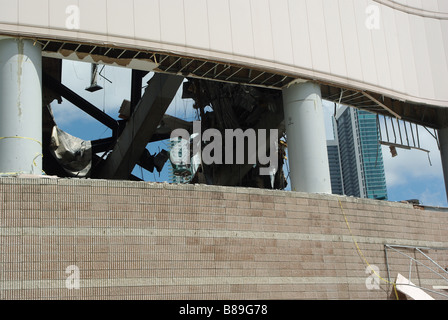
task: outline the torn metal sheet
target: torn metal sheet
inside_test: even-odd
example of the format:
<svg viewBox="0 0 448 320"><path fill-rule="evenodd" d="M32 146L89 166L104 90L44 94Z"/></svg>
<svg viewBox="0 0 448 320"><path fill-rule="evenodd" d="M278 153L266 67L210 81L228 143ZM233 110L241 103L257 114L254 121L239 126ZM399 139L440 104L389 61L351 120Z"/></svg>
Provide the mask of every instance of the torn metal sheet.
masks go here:
<svg viewBox="0 0 448 320"><path fill-rule="evenodd" d="M51 134L50 151L69 176L83 178L90 176L92 165L92 146L91 141L86 141L71 135L63 131L56 126L54 126Z"/></svg>

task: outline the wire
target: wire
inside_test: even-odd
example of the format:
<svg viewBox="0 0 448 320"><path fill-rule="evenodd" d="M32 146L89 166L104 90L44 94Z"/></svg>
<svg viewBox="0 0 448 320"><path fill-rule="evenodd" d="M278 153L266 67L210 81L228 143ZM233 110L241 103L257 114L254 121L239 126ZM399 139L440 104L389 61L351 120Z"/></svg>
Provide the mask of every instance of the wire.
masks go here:
<svg viewBox="0 0 448 320"><path fill-rule="evenodd" d="M17 136L12 136L8 137L0 137L0 140L9 139L23 139L33 141L41 145L42 147L42 142L39 141L33 138Z"/></svg>
<svg viewBox="0 0 448 320"><path fill-rule="evenodd" d="M353 234L350 226L343 208L342 203L339 198L338 200L339 204L344 217L345 222L353 241L359 254L362 258L365 263L379 279L383 281L388 284L392 284L393 286L395 295L397 300L399 300L398 293L396 287L396 283L392 282L389 281L383 278L374 270L365 257L356 240Z"/></svg>
<svg viewBox="0 0 448 320"><path fill-rule="evenodd" d="M70 61L72 62L71 64L73 68L73 70L76 76L79 80L85 80L82 78L80 78L75 67L75 61Z"/></svg>
<svg viewBox="0 0 448 320"><path fill-rule="evenodd" d="M33 159L33 164L36 168L37 166L37 165L35 161L36 159L40 157L43 158L43 154L41 153L36 153L35 157Z"/></svg>
<svg viewBox="0 0 448 320"><path fill-rule="evenodd" d="M106 128L101 134L98 138L99 139L101 139L106 132L109 128L107 126Z"/></svg>
<svg viewBox="0 0 448 320"><path fill-rule="evenodd" d="M8 137L0 137L0 140L11 139L22 139L32 141L38 143L42 148L42 142L39 141L33 138L17 136L12 136ZM40 157L44 158L43 157L43 154L38 152L38 154L37 152L32 160L34 167L37 167L36 159ZM18 175L24 173L26 173L22 171L20 172L12 172L4 173L0 172L0 175L7 176L14 175ZM42 169L42 173L44 173L45 175L45 173Z"/></svg>

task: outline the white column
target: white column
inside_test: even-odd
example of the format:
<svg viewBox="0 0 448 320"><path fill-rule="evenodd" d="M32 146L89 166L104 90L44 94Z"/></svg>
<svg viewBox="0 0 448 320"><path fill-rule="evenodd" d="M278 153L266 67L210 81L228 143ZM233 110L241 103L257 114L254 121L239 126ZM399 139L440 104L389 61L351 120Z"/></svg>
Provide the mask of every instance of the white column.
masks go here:
<svg viewBox="0 0 448 320"><path fill-rule="evenodd" d="M446 192L447 194L447 199L448 197L448 128L443 128L445 129L439 129L438 132L440 146L441 158L445 183Z"/></svg>
<svg viewBox="0 0 448 320"><path fill-rule="evenodd" d="M20 173L34 174L38 175L42 174L42 76L42 58L40 45L31 40L1 37L0 42L0 175L8 175Z"/></svg>
<svg viewBox="0 0 448 320"><path fill-rule="evenodd" d="M326 136L320 86L311 82L304 82L306 83L295 84L283 89L283 99L288 149L288 156L290 168L291 190L312 193L331 193L331 185L326 142Z"/></svg>

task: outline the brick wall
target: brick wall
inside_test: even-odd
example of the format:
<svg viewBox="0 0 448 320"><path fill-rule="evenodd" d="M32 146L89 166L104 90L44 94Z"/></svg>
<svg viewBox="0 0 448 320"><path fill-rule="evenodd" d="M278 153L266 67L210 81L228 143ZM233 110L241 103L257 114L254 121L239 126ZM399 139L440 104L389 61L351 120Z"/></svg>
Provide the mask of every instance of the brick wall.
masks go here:
<svg viewBox="0 0 448 320"><path fill-rule="evenodd" d="M428 263L421 252L407 248L388 248L387 263L384 244L429 247L424 253L444 267L448 265L448 237L448 213L441 210L415 209L412 205L333 196L240 188L230 188L199 185L177 185L93 180L0 178L0 251L0 299L289 299L389 299L394 297L391 285L381 280L378 290L366 288L366 262L377 267L381 278L394 280L398 272L411 279L414 284L431 289L435 285L447 285L446 281L430 272L426 267L436 268ZM77 282L66 282L77 275L66 270L70 265L79 269L80 289L69 289ZM422 264L412 263L404 254L419 260ZM442 296L429 292L437 300Z"/></svg>

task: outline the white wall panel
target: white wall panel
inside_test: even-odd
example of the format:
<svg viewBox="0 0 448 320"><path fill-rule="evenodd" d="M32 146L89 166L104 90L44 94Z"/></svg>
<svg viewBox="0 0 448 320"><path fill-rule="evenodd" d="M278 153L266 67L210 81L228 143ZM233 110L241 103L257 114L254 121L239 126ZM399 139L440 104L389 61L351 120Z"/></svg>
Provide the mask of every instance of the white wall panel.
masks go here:
<svg viewBox="0 0 448 320"><path fill-rule="evenodd" d="M66 10L68 6L73 5L78 5L78 1L68 0L49 0L49 28L62 29L66 28L66 24L68 16ZM4 7L3 6L1 11L2 12Z"/></svg>
<svg viewBox="0 0 448 320"><path fill-rule="evenodd" d="M185 31L185 24L184 11L183 0L160 0L159 3L160 10L161 30L161 38L162 43L176 44L185 46L185 39L186 38Z"/></svg>
<svg viewBox="0 0 448 320"><path fill-rule="evenodd" d="M159 0L134 0L135 34L136 39L147 39L151 41L155 41L159 42L161 40L160 13Z"/></svg>
<svg viewBox="0 0 448 320"><path fill-rule="evenodd" d="M56 39L133 47L138 43L138 49L169 51L180 55L199 56L224 63L231 62L252 67L273 69L298 77L312 78L345 86L371 90L400 99L439 105L448 107L448 95L445 84L448 74L448 0L395 0L397 8L373 0L128 0L0 0L0 35L30 36L35 38ZM65 10L69 4L80 8L80 30L66 29L67 14ZM370 4L380 8L380 29L369 29L366 25L366 9Z"/></svg>
<svg viewBox="0 0 448 320"><path fill-rule="evenodd" d="M426 0L421 4L423 5L423 9L430 11L438 12L439 10L438 0Z"/></svg>
<svg viewBox="0 0 448 320"><path fill-rule="evenodd" d="M311 69L312 67L312 57L310 45L309 28L307 10L306 1L289 0L289 9L290 25L292 36L293 60L295 65L299 65L303 67Z"/></svg>
<svg viewBox="0 0 448 320"><path fill-rule="evenodd" d="M441 30L444 47L445 51L446 60L448 63L448 20L444 20L446 21L440 21L441 26Z"/></svg>
<svg viewBox="0 0 448 320"><path fill-rule="evenodd" d="M293 53L291 37L291 29L289 17L289 6L287 0L278 0L274 2L270 1L270 18L272 26L273 47L274 51L275 61L278 62L288 64L293 64Z"/></svg>
<svg viewBox="0 0 448 320"><path fill-rule="evenodd" d="M255 56L254 55L254 50L251 15L251 7L250 0L229 0L230 8L233 51L234 54L251 57Z"/></svg>
<svg viewBox="0 0 448 320"><path fill-rule="evenodd" d="M269 4L269 0L251 0L251 11L252 25L254 41L254 52L255 56L264 58L270 60L274 60L274 50L270 12Z"/></svg>
<svg viewBox="0 0 448 320"><path fill-rule="evenodd" d="M80 18L80 31L90 32L95 33L102 35L106 35L108 31L107 30L107 23L106 6L107 0L94 0L96 1L88 0L79 0Z"/></svg>
<svg viewBox="0 0 448 320"><path fill-rule="evenodd" d="M356 20L352 18L355 16L354 12L353 1L355 0L340 0L340 6L339 11L344 52L346 64L347 75L359 81L364 81L359 48L358 34L356 26Z"/></svg>
<svg viewBox="0 0 448 320"><path fill-rule="evenodd" d="M4 23L14 24L13 25L18 23L18 16L19 12L18 8L19 6L18 1L2 0L0 0L0 21Z"/></svg>
<svg viewBox="0 0 448 320"><path fill-rule="evenodd" d="M420 9L427 11L439 12L439 5L438 0L407 0L408 2L408 6L415 8Z"/></svg>
<svg viewBox="0 0 448 320"><path fill-rule="evenodd" d="M353 0L354 14L354 20L356 23L356 30L358 35L359 47L359 51L361 62L364 82L369 83L374 83L379 84L378 80L377 71L378 70L377 63L375 57L375 53L373 45L372 35L372 31L367 28L365 23L367 16L365 12L368 2L364 0Z"/></svg>
<svg viewBox="0 0 448 320"><path fill-rule="evenodd" d="M231 22L230 15L229 0L208 0L208 20L210 21L209 25L210 43L210 49L219 52L233 52L232 35Z"/></svg>
<svg viewBox="0 0 448 320"><path fill-rule="evenodd" d="M426 19L425 24L426 38L428 42L428 46L432 50L428 50L429 58L430 70L432 77L435 96L441 99L448 100L448 69L443 40L443 34L442 34L439 21L434 19Z"/></svg>
<svg viewBox="0 0 448 320"><path fill-rule="evenodd" d="M207 8L207 0L184 0L185 21L186 35L186 45L188 46L201 48L205 49L209 49L210 45L209 38L209 28Z"/></svg>
<svg viewBox="0 0 448 320"><path fill-rule="evenodd" d="M423 7L422 0L406 0L406 5L413 8L424 9ZM425 1L427 0L423 0Z"/></svg>
<svg viewBox="0 0 448 320"><path fill-rule="evenodd" d="M434 97L434 85L432 76L431 71L430 58L428 50L428 41L426 37L425 25L424 18L417 16L409 15L410 30L412 35L413 49L415 60L415 65L418 78L419 87L420 95L427 97Z"/></svg>
<svg viewBox="0 0 448 320"><path fill-rule="evenodd" d="M448 13L448 1L444 0L438 0L438 8L439 8L438 10L439 12Z"/></svg>
<svg viewBox="0 0 448 320"><path fill-rule="evenodd" d="M43 0L39 1L33 0L19 0L18 11L19 24L28 25L36 25L48 27L49 23L48 8L49 5L48 0Z"/></svg>
<svg viewBox="0 0 448 320"><path fill-rule="evenodd" d="M310 44L312 56L312 66L315 71L329 72L330 68L329 58L327 37L326 32L325 22L323 18L323 4L322 0L306 0L308 19L310 40Z"/></svg>
<svg viewBox="0 0 448 320"><path fill-rule="evenodd" d="M414 54L411 30L410 30L408 14L399 11L395 11L395 22L397 33L397 37L398 43L400 50L400 54L399 58L403 72L403 79L406 92L413 92L417 97L419 94L419 87L418 78L415 65L417 62L415 61Z"/></svg>
<svg viewBox="0 0 448 320"><path fill-rule="evenodd" d="M109 35L117 36L123 36L131 38L135 38L134 29L134 14L133 1L113 0L107 0L107 27Z"/></svg>
<svg viewBox="0 0 448 320"><path fill-rule="evenodd" d="M391 8L386 7L385 6L381 12L382 18L382 25L383 35L385 39L386 49L387 47L388 65L389 69L386 73L390 75L391 84L391 88L402 92L406 90L406 87L404 83L403 72L401 61L401 53L399 44L398 33L395 18L394 12L396 11Z"/></svg>
<svg viewBox="0 0 448 320"><path fill-rule="evenodd" d="M325 0L324 13L323 17L325 21L326 32L327 36L329 54L330 66L330 70L332 74L341 76L346 78L347 72L344 45L344 42L342 37L340 16L339 15L339 0Z"/></svg>
<svg viewBox="0 0 448 320"><path fill-rule="evenodd" d="M389 61L389 55L392 54L386 44L385 34L388 32L384 23L385 11L390 10L388 7L382 7L380 11L380 15L381 21L379 29L373 29L369 30L371 35L373 48L374 52L377 71L377 75L379 83L379 85L385 88L392 88L391 73L391 67Z"/></svg>

